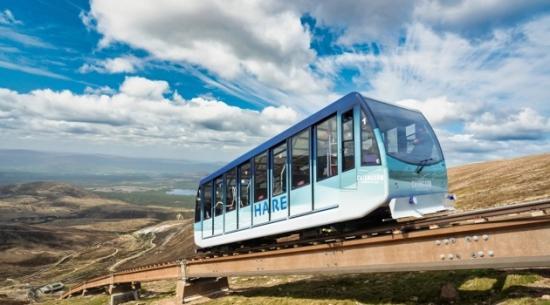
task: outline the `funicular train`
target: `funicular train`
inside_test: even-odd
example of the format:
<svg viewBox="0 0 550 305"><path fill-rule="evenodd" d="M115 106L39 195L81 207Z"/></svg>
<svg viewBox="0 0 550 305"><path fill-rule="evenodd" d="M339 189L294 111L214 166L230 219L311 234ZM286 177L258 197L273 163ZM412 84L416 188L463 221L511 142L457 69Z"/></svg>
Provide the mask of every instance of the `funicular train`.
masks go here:
<svg viewBox="0 0 550 305"><path fill-rule="evenodd" d="M420 112L377 101L354 92L349 94L277 135L211 174L201 179L196 198L194 230L194 241L199 248L215 248L299 232L320 232L339 223L341 229L347 224L366 225L375 218L386 217L379 211L387 211L387 217L398 219L417 217L452 208L452 196L447 195L447 174L445 162L439 143L431 126Z"/></svg>

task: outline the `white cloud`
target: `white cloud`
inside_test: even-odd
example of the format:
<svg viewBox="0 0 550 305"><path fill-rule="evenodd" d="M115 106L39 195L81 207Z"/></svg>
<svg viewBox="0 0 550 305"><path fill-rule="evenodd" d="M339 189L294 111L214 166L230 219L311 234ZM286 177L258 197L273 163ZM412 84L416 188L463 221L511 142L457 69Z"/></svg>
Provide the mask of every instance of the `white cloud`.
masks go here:
<svg viewBox="0 0 550 305"><path fill-rule="evenodd" d="M477 103L455 102L451 101L445 96L440 96L442 97L429 98L423 101L411 99L400 100L395 102L398 105L418 110L422 112L432 124L436 125L453 123L458 122L463 122L472 119L473 115L479 113L484 107L483 103Z"/></svg>
<svg viewBox="0 0 550 305"><path fill-rule="evenodd" d="M216 160L227 160L236 154L265 140L296 121L298 117L297 113L286 106L268 107L260 111L241 109L218 100L199 97L187 101L174 93L170 98L162 95L170 90L165 81L154 81L138 77L127 77L117 93L92 92L81 94L76 94L70 91L36 90L29 93L20 93L7 89L0 89L0 128L2 128L2 138L15 138L33 141L50 137L52 142L70 139L74 143L80 142L117 145L126 145L130 147L150 147L163 146L179 147L182 152L181 158L196 159L205 159L200 153L211 156L214 152Z"/></svg>
<svg viewBox="0 0 550 305"><path fill-rule="evenodd" d="M549 134L550 92L546 87L550 82L550 52L550 15L535 18L512 28L495 30L485 37L472 40L456 33L438 31L419 22L411 23L406 30L406 42L393 49L387 49L377 55L349 51L342 54L322 58L315 64L319 71L337 81L344 69L357 69L358 73L352 79L355 87L362 88L365 95L421 110L432 124L438 128L443 148L453 164L490 159L511 157L523 154L541 153L550 148Z"/></svg>
<svg viewBox="0 0 550 305"><path fill-rule="evenodd" d="M120 87L120 92L125 94L129 96L141 98L148 98L156 100L162 100L163 94L167 93L169 89L169 85L166 81L152 80L147 79L142 77L126 77L125 80Z"/></svg>
<svg viewBox="0 0 550 305"><path fill-rule="evenodd" d="M428 112L440 109L446 113L434 113L430 115L437 120L449 119L452 112L456 112L458 117L504 108L509 111L516 111L522 107L528 107L543 113L550 113L550 93L546 84L550 83L550 54L546 51L550 46L550 16L534 20L514 29L495 31L489 39L472 41L451 33L439 34L418 23L411 25L407 31L407 42L394 50L388 50L379 55L347 53L326 57L319 61L320 70L336 78L343 68L358 69L359 73L353 80L357 87L370 88L363 91L367 95L387 101L417 100L408 104Z"/></svg>
<svg viewBox="0 0 550 305"><path fill-rule="evenodd" d="M484 1L470 0L446 1L441 0L397 1L372 0L368 1L317 1L305 0L293 2L301 11L314 17L320 25L328 28L339 33L337 44L349 46L362 43L380 43L385 47L395 47L409 24L417 22L441 32L451 32L467 37L477 37L489 34L496 28L503 28L514 27L520 22L530 19L550 9L549 1L499 0L488 0Z"/></svg>
<svg viewBox="0 0 550 305"><path fill-rule="evenodd" d="M143 66L143 60L131 55L127 55L114 58L110 58L102 60L98 60L93 63L86 63L82 65L78 70L82 73L96 72L103 73L134 73L138 69Z"/></svg>
<svg viewBox="0 0 550 305"><path fill-rule="evenodd" d="M449 89L456 91L463 86L469 89L487 88L492 73L514 73L516 68L511 59L509 67L496 68L498 61L504 62L499 53L491 50L512 49L521 50L522 46L514 38L517 23L538 15L538 10L545 10L549 5L535 1L479 1L465 0L448 2L432 0L387 2L371 1L317 2L307 0L292 2L265 1L261 2L239 1L185 1L165 0L137 5L129 0L117 1L93 0L90 12L81 14L82 21L103 35L100 45L106 47L117 41L148 51L154 58L173 63L195 66L208 71L201 76L208 83L253 102L291 105L303 113L327 103L334 97L330 74L320 74L310 66L316 66L324 73L330 69L325 58L318 58L310 46L312 38L307 28L301 24L300 18L307 14L313 16L319 24L341 33L336 43L352 49L355 43L381 43L382 56L356 63L368 72L365 78L354 78L357 88L372 87L370 91L391 100L406 99L424 100L440 96L448 96L450 100L457 100L456 96L447 94ZM485 40L471 40L462 33L475 31L482 26ZM467 93L464 99L474 103L483 102L487 95ZM404 83L410 89L394 88L399 82ZM401 37L407 38L404 44L397 44ZM475 72L479 77L473 81L470 74ZM495 96L499 87L494 87L491 94ZM422 82L423 86L415 86L414 82ZM542 34L544 30L535 30Z"/></svg>
<svg viewBox="0 0 550 305"><path fill-rule="evenodd" d="M21 33L9 27L0 26L0 38L7 39L21 44L27 46L39 48L55 49L56 48L52 45L36 37Z"/></svg>
<svg viewBox="0 0 550 305"><path fill-rule="evenodd" d="M252 100L256 96L269 103L290 104L289 98L302 98L315 105L321 105L329 101L325 98L329 94L327 81L320 79L311 71L310 66L316 56L315 52L310 48L311 34L301 23L301 13L292 6L283 4L277 1L184 1L166 0L137 4L130 0L119 1L95 0L91 2L90 14L96 20L96 28L103 36L100 44L103 48L114 42L121 42L147 51L156 59L204 68L230 86L238 87L245 91Z"/></svg>
<svg viewBox="0 0 550 305"><path fill-rule="evenodd" d="M95 30L95 21L93 17L88 13L84 11L82 11L79 13L79 17L84 25L87 31L90 31Z"/></svg>
<svg viewBox="0 0 550 305"><path fill-rule="evenodd" d="M414 19L439 30L454 32L469 36L477 36L490 33L497 27L505 27L514 26L520 21L532 18L538 14L550 8L550 2L544 1L506 0L507 1L495 0L478 1L474 0L446 1L425 0L419 2L414 9Z"/></svg>
<svg viewBox="0 0 550 305"><path fill-rule="evenodd" d="M0 11L0 24L8 25L12 25L16 24L18 25L23 24L22 21L16 19L12 12L8 9L3 10L5 11Z"/></svg>
<svg viewBox="0 0 550 305"><path fill-rule="evenodd" d="M85 88L84 93L90 95L111 95L116 93L116 91L112 88L108 86L104 86L93 88L88 86L86 87Z"/></svg>
<svg viewBox="0 0 550 305"><path fill-rule="evenodd" d="M478 28L481 23L492 25L501 17L516 21L525 19L526 14L546 6L536 3L488 1L481 4L468 0L449 2L426 0L418 2L404 1L393 2L375 1L316 2L307 0L292 2L265 1L261 2L239 1L185 1L165 0L137 5L130 0L116 1L92 0L90 12L81 14L82 22L90 29L95 29L103 35L100 46L105 47L117 42L148 51L154 59L184 65L191 65L201 69L200 76L205 82L253 103L291 105L304 114L319 107L336 97L332 90L331 74L325 58L319 58L311 46L311 32L300 22L305 13L313 16L320 25L340 33L336 43L348 50L358 43L375 43L381 47L383 56L360 63L369 73L369 80L357 78L356 88L371 86L373 92L386 94L395 88L390 87L401 81L399 73L414 73L404 76L411 80L420 79L426 73L431 73L424 83L435 80L431 88L458 87L469 80L456 74L453 79L445 77L442 83L436 76L451 69L460 70L465 61L472 61L466 68L484 70L486 62L476 58L477 44L460 35L465 31ZM133 72L137 66L121 60L117 65L114 61L82 66L80 71ZM402 95L398 90L389 100L404 99L424 100L440 96L447 96L446 89L423 94L413 89ZM491 21L484 21L475 14L476 10L484 11ZM440 9L450 23L444 25L436 13ZM416 60L423 61L413 70L402 69L408 62L416 66ZM482 52L486 52L494 46L490 42L482 44ZM481 94L473 99L469 96L465 99L475 103L482 101ZM397 46L400 37L406 37L405 46ZM421 50L415 53L414 43L421 44ZM381 65L385 73L375 73ZM446 28L457 34L445 32ZM448 96L452 100L456 100L456 96ZM312 65L321 70L311 69ZM370 77L377 74L372 82ZM437 27L437 32L429 27ZM512 34L503 32L506 37ZM509 44L513 41L500 41ZM360 52L359 56L369 55ZM394 68L401 70L389 72Z"/></svg>
<svg viewBox="0 0 550 305"><path fill-rule="evenodd" d="M29 66L21 63L17 63L0 60L0 67L7 69L24 72L26 73L43 76L54 78L58 79L69 80L69 78L63 75L55 73L43 68Z"/></svg>
<svg viewBox="0 0 550 305"><path fill-rule="evenodd" d="M549 147L548 140L536 134L547 134L550 92L546 87L550 80L550 16L544 14L550 5L543 1L478 1L470 0L448 1L360 1L318 2L307 0L291 2L270 1L188 1L166 0L151 2L92 0L90 12L81 12L80 18L88 30L98 31L102 36L99 46L104 49L120 43L149 53L144 60L128 55L88 62L80 68L80 72L134 73L144 67L144 62L190 73L207 84L256 105L271 105L260 112L240 109L210 98L198 98L188 101L171 92L168 83L135 77L127 78L118 90L103 87L86 89L84 94L43 90L24 94L10 91L17 103L28 105L24 98L37 101L37 107L45 115L28 110L17 110L29 118L27 126L11 110L0 108L0 125L32 137L27 128L54 130L73 137L108 141L110 135L115 139L148 145L167 138L167 143L198 145L202 143L219 143L225 149L251 143L278 128L260 122L259 118L282 127L292 123L297 116L295 109L304 115L339 97L332 89L342 78L341 71L358 70L347 85L370 96L421 110L440 131L445 149L459 160L491 157L512 149L522 139L521 152L540 151L540 147ZM314 38L300 20L305 14L313 16L319 25L339 35L334 43L343 54L319 57L311 47ZM0 26L0 37L33 47L53 47L38 39L15 31L9 26ZM380 54L364 51L357 43L376 43L380 48ZM18 68L4 59L0 64L13 70ZM81 106L89 112L72 109L71 103ZM44 71L25 68L27 72L38 74ZM239 119L223 119L226 114ZM8 16L5 10L0 18Z"/></svg>
<svg viewBox="0 0 550 305"><path fill-rule="evenodd" d="M550 149L550 141L527 141L523 139L519 140L508 140L504 141L496 140L481 139L467 132L456 134L440 129L436 129L437 135L442 147L447 163L452 166L485 160L495 160L511 158L526 155L549 153Z"/></svg>
<svg viewBox="0 0 550 305"><path fill-rule="evenodd" d="M285 7L276 1L253 2L247 1L181 1L165 0L158 2L146 2L136 5L134 1L114 1L96 0L91 3L91 14L96 19L98 31L103 34L102 46L106 46L115 41L124 42L134 47L146 50L158 59L200 66L227 80L233 81L240 80L240 86L252 81L251 86L268 85L287 92L304 94L323 91L326 85L312 74L308 66L315 57L315 52L310 49L310 34L300 21L301 15L295 10Z"/></svg>
<svg viewBox="0 0 550 305"><path fill-rule="evenodd" d="M523 140L525 141L546 139L550 133L550 118L542 116L531 108L525 108L516 113L507 114L497 113L485 113L478 118L466 124L465 129L466 132L475 134L477 137L489 140L499 140L503 141L510 140Z"/></svg>
<svg viewBox="0 0 550 305"><path fill-rule="evenodd" d="M352 45L358 43L368 43L373 42L390 44L395 45L399 36L402 27L411 17L415 3L414 1L400 0L395 1L375 0L368 1L305 1L301 2L303 9L313 16L319 23L322 26L338 30L342 32L338 39L338 43L344 45Z"/></svg>

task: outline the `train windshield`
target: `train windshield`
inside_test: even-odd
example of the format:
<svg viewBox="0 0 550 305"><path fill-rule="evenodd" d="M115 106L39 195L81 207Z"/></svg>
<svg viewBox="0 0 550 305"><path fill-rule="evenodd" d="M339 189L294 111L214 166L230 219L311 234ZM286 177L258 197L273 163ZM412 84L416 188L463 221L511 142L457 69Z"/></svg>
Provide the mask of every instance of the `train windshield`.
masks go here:
<svg viewBox="0 0 550 305"><path fill-rule="evenodd" d="M433 164L442 161L443 157L440 146L431 127L423 115L419 112L406 109L375 101L369 101L368 103L378 124L382 135L387 154L395 158L408 163L423 165Z"/></svg>

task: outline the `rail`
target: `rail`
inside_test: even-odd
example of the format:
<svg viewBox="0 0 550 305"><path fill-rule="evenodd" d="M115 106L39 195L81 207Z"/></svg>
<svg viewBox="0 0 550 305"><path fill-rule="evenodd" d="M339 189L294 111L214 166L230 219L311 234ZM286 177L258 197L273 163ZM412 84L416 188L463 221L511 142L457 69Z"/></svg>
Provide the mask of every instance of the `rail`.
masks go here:
<svg viewBox="0 0 550 305"><path fill-rule="evenodd" d="M198 256L185 260L144 266L125 270L89 280L73 287L62 296L64 298L93 289L127 284L170 279L178 279L177 296L181 303L193 294L206 294L205 285L218 288L227 286L226 276L325 273L344 273L443 270L483 268L515 268L550 267L550 199L526 203L489 209L434 216L425 219L393 224L329 238L283 243L261 248L251 248L222 255ZM198 284L200 278L212 279L204 284ZM226 279L220 284L219 278Z"/></svg>

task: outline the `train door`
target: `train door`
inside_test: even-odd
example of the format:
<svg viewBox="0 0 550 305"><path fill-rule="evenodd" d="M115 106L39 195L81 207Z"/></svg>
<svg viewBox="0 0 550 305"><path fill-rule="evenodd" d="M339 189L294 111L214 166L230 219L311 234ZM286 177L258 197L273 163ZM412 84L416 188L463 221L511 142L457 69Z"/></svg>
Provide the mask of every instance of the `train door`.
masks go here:
<svg viewBox="0 0 550 305"><path fill-rule="evenodd" d="M196 194L195 200L195 217L193 230L195 239L200 238L202 238L202 214L203 210L202 203L202 186L199 186L199 187Z"/></svg>
<svg viewBox="0 0 550 305"><path fill-rule="evenodd" d="M311 162L312 164L311 151L312 153L311 141L311 129L309 128L290 138L290 166L291 170L290 181L290 189L289 212L290 216L293 216L309 212L313 209L311 176L312 170Z"/></svg>
<svg viewBox="0 0 550 305"><path fill-rule="evenodd" d="M255 225L262 224L268 222L270 218L270 210L268 194L269 176L268 173L268 151L266 151L258 155L254 158L254 166L253 195L254 203L252 209L252 224Z"/></svg>
<svg viewBox="0 0 550 305"><path fill-rule="evenodd" d="M225 177L226 184L225 193L225 207L224 228L224 232L229 232L233 231L237 229L237 168L234 168L228 172Z"/></svg>
<svg viewBox="0 0 550 305"><path fill-rule="evenodd" d="M213 211L214 209L213 225L214 229L213 235L218 235L223 234L224 222L224 217L223 213L224 207L224 188L223 177L219 177L214 180L214 206Z"/></svg>
<svg viewBox="0 0 550 305"><path fill-rule="evenodd" d="M203 204L203 223L202 230L203 234L202 237L204 238L212 236L213 230L213 221L212 214L213 210L212 201L212 182L207 182L209 183L204 184L203 199L204 203Z"/></svg>
<svg viewBox="0 0 550 305"><path fill-rule="evenodd" d="M340 183L341 189L346 189L353 190L357 189L357 170L355 153L356 149L355 140L359 134L357 128L359 128L358 124L354 124L356 120L353 118L359 117L358 108L354 107L357 110L350 109L341 114L340 125L340 155L341 164Z"/></svg>
<svg viewBox="0 0 550 305"><path fill-rule="evenodd" d="M287 187L288 166L287 162L288 156L287 143L286 141L271 149L271 205L271 221L283 219L288 217L288 196L287 192L288 186Z"/></svg>
<svg viewBox="0 0 550 305"><path fill-rule="evenodd" d="M338 205L338 201L340 185L340 180L338 177L339 168L338 157L338 125L339 119L335 114L315 126L315 161L314 206L314 210L320 210L332 207Z"/></svg>
<svg viewBox="0 0 550 305"><path fill-rule="evenodd" d="M251 162L247 162L238 167L238 173L239 178L238 189L239 202L238 215L238 228L241 229L250 227L252 214L251 213L251 181Z"/></svg>
<svg viewBox="0 0 550 305"><path fill-rule="evenodd" d="M358 153L355 159L358 166L357 178L358 180L358 191L357 193L360 198L370 198L368 199L378 198L383 195L383 191L386 183L385 177L386 173L384 168L381 164L381 159L378 142L376 135L372 127L370 118L364 110L360 109L359 123L356 130L358 135L357 138L356 149Z"/></svg>

